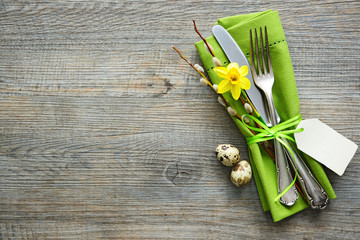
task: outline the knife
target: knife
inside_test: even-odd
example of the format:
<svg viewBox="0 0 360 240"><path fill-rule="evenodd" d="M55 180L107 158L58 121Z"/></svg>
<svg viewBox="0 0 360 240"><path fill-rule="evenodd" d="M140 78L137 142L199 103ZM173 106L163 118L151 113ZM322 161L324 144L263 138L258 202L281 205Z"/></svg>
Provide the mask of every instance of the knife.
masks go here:
<svg viewBox="0 0 360 240"><path fill-rule="evenodd" d="M226 55L230 62L236 62L240 66L246 65L250 69L249 63L247 59L242 51L238 45L226 29L219 25L215 25L212 29L212 31L217 41ZM260 116L266 125L270 127L271 125L270 119L268 117L268 111L266 107L265 100L259 89L255 85L252 77L251 70L246 77L250 80L251 85L250 89L246 90L245 91L254 107L256 111ZM277 117L278 121L280 121L278 114Z"/></svg>

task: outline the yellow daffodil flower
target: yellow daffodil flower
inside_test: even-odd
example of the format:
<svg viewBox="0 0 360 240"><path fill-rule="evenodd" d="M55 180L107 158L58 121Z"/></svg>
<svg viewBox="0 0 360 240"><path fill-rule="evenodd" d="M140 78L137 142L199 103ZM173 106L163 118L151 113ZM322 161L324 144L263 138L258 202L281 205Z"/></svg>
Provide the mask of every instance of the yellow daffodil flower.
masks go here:
<svg viewBox="0 0 360 240"><path fill-rule="evenodd" d="M224 93L230 90L232 97L236 100L240 99L239 98L241 93L241 89L242 89L246 90L250 88L251 84L248 78L246 78L246 77L248 73L248 66L245 65L240 67L237 63L230 63L226 68L224 67L215 67L214 69L217 73L219 77L223 78L223 79L218 86L218 91L216 91L220 94Z"/></svg>

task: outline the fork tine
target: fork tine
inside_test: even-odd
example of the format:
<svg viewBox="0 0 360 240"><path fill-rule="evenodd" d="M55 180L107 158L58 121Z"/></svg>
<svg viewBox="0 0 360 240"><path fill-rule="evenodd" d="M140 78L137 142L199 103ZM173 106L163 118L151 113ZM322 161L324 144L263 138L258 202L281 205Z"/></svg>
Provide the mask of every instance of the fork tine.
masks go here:
<svg viewBox="0 0 360 240"><path fill-rule="evenodd" d="M269 70L269 74L272 74L272 66L270 56L269 46L268 39L267 28L265 25L265 40L267 55L267 61Z"/></svg>
<svg viewBox="0 0 360 240"><path fill-rule="evenodd" d="M267 68L265 62L264 47L264 43L263 38L262 29L260 26L260 37L261 53L262 56L261 57L262 62L261 60L261 64L259 64L259 67L263 66L262 67L263 73L265 74L269 73L267 72Z"/></svg>
<svg viewBox="0 0 360 240"><path fill-rule="evenodd" d="M262 74L261 66L260 63L258 47L258 42L257 31L255 27L255 49L256 55L257 65L258 71L257 71L259 75Z"/></svg>
<svg viewBox="0 0 360 240"><path fill-rule="evenodd" d="M251 65L251 71L254 75L256 74L255 69L254 55L253 50L253 40L252 35L252 31L250 28L250 49Z"/></svg>

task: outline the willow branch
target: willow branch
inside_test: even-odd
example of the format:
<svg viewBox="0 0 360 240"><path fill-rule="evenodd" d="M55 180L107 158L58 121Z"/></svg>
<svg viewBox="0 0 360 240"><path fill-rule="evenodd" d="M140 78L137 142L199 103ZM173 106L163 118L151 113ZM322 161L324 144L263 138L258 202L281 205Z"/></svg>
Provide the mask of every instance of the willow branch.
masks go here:
<svg viewBox="0 0 360 240"><path fill-rule="evenodd" d="M179 54L182 59L186 62L196 71L205 79L206 79L210 87L212 88L212 83L207 79L205 75L196 68L191 62L186 59L176 47L173 47L174 50Z"/></svg>
<svg viewBox="0 0 360 240"><path fill-rule="evenodd" d="M193 22L195 31L200 37L204 42L206 45L209 51L214 58L215 56L215 55L211 48L204 37L202 36L198 30L194 19Z"/></svg>

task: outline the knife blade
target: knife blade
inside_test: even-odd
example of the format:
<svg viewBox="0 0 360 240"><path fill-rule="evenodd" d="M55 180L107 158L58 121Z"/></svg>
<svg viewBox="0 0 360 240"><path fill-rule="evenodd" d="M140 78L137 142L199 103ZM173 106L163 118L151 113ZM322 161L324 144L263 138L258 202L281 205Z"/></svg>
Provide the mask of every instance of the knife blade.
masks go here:
<svg viewBox="0 0 360 240"><path fill-rule="evenodd" d="M240 66L246 65L250 69L250 68L249 63L247 59L237 43L235 41L226 29L219 25L215 25L212 29L212 31L217 41L226 55L230 62L236 62ZM255 109L261 117L267 126L271 126L270 118L269 120L268 115L268 111L266 107L265 100L262 94L259 90L254 83L252 76L251 71L249 70L247 77L250 81L251 85L250 89L244 91L247 93L247 94ZM278 114L276 118L280 121Z"/></svg>

